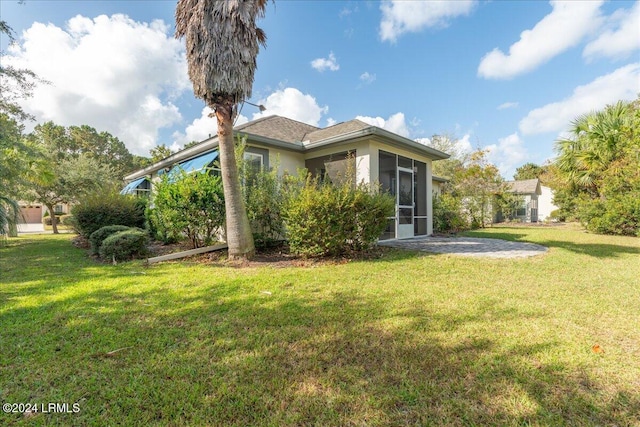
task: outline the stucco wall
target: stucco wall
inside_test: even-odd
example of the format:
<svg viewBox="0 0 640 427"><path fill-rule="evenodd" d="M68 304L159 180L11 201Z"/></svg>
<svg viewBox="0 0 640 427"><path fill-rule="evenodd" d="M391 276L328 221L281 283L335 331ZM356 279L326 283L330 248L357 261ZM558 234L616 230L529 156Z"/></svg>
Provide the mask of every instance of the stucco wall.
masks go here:
<svg viewBox="0 0 640 427"><path fill-rule="evenodd" d="M539 221L544 221L548 219L551 212L559 208L553 203L553 190L550 188L545 186L541 186L541 194L538 199L538 213Z"/></svg>

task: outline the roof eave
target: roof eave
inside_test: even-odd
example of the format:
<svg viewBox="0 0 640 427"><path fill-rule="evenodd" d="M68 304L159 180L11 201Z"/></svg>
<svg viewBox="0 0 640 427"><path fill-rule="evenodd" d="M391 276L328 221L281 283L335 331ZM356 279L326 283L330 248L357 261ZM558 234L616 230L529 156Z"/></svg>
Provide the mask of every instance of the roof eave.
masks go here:
<svg viewBox="0 0 640 427"><path fill-rule="evenodd" d="M375 126L371 126L366 128L339 135L319 141L303 143L304 147L307 151L320 148L329 145L339 143L344 143L370 136L377 136L383 139L388 143L403 148L408 148L415 152L422 154L426 154L434 160L441 160L448 159L450 155L414 141L385 130Z"/></svg>

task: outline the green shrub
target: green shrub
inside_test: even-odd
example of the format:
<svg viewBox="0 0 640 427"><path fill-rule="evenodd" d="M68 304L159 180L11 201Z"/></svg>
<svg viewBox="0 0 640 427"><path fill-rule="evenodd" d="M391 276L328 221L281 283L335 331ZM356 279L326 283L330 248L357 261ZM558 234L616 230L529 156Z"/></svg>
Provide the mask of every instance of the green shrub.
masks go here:
<svg viewBox="0 0 640 427"><path fill-rule="evenodd" d="M353 186L352 179L338 185L320 182L316 179L308 178L300 190L292 192L285 202L283 211L287 230L288 241L292 252L304 256L335 256L364 250L372 246L385 228L387 223L387 217L392 216L395 208L395 200L389 194L373 191L366 185Z"/></svg>
<svg viewBox="0 0 640 427"><path fill-rule="evenodd" d="M611 198L603 200L591 200L581 203L578 210L581 221L587 230L597 233L618 235L637 236L640 231L640 198L632 194L622 194Z"/></svg>
<svg viewBox="0 0 640 427"><path fill-rule="evenodd" d="M165 218L166 215L162 211L155 208L147 208L145 212L146 222L146 228L149 232L150 236L156 240L160 241L165 244L170 244L175 243L183 239L184 237L179 230L175 230L169 226L171 224Z"/></svg>
<svg viewBox="0 0 640 427"><path fill-rule="evenodd" d="M433 226L435 231L443 233L453 232L457 232L462 230L468 228L467 222L462 214L462 205L459 199L449 194L443 194L433 198Z"/></svg>
<svg viewBox="0 0 640 427"><path fill-rule="evenodd" d="M44 217L43 217L42 221L45 226L52 226L52 217L50 216L46 216ZM57 215L55 216L56 220L56 224L61 224L61 216Z"/></svg>
<svg viewBox="0 0 640 427"><path fill-rule="evenodd" d="M69 214L65 214L60 217L60 223L65 226L73 226L74 224L74 220L73 215Z"/></svg>
<svg viewBox="0 0 640 427"><path fill-rule="evenodd" d="M147 246L149 242L149 236L145 231L132 228L130 229L118 232L107 237L102 243L99 250L99 254L101 258L107 261L122 261L145 256L148 252Z"/></svg>
<svg viewBox="0 0 640 427"><path fill-rule="evenodd" d="M224 224L225 216L224 195L221 178L207 173L194 173L188 174L183 172L177 176L170 176L164 175L162 180L157 184L153 200L154 208L148 215L153 225L153 229L165 240L176 238L183 234L189 238L194 248L210 245L216 234Z"/></svg>
<svg viewBox="0 0 640 427"><path fill-rule="evenodd" d="M87 238L95 231L103 227L113 225L121 225L142 228L145 226L145 214L146 200L118 194L114 192L98 193L86 197L71 209L74 217L74 227L78 233Z"/></svg>
<svg viewBox="0 0 640 427"><path fill-rule="evenodd" d="M282 179L277 174L277 166L273 166L270 170L263 169L259 171L253 170L242 160L239 165L244 200L254 239L255 246L259 248L271 246L280 241L284 240L284 222L282 216L282 211L285 197Z"/></svg>
<svg viewBox="0 0 640 427"><path fill-rule="evenodd" d="M91 234L89 238L90 246L90 253L93 255L99 255L99 251L102 244L105 239L110 236L116 233L130 229L130 227L121 225L112 225L103 227L95 231Z"/></svg>

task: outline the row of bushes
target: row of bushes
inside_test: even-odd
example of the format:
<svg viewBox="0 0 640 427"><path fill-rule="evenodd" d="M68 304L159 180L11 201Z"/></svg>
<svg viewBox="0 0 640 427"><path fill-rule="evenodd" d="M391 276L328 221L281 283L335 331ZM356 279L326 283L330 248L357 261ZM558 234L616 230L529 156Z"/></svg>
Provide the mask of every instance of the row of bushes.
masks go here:
<svg viewBox="0 0 640 427"><path fill-rule="evenodd" d="M67 214L63 215L55 215L56 220L56 224L60 224L66 226L73 226L74 224L74 219L73 215ZM52 217L50 216L44 216L42 220L44 226L52 226Z"/></svg>
<svg viewBox="0 0 640 427"><path fill-rule="evenodd" d="M274 171L252 171L251 177L243 175L243 183L251 182L250 186L245 185L244 197L257 246L266 246L282 240L288 241L292 253L305 256L336 256L364 250L373 245L386 226L388 217L393 215L395 204L393 197L367 185L355 185L353 179L345 179L335 184L312 177L305 172L295 176L278 177ZM188 237L194 247L209 244L224 225L224 199L220 177L204 174L186 174L170 182L167 178L157 185L153 208L145 210L144 201L120 195L97 195L74 207L74 226L79 234L89 239L92 253L106 260L126 259L142 254L141 245L147 243L148 235L141 229L146 228L153 236L166 242L175 240L182 236Z"/></svg>

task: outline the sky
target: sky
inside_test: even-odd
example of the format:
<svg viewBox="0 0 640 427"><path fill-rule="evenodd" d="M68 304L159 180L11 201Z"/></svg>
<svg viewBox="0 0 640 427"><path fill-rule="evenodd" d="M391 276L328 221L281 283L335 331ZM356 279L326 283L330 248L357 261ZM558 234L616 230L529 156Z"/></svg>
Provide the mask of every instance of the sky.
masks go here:
<svg viewBox="0 0 640 427"><path fill-rule="evenodd" d="M356 118L426 144L435 134L457 137L460 150L486 149L505 179L511 179L516 168L527 162L541 164L554 157L554 141L568 130L573 118L621 100L634 100L640 93L640 1L466 1L325 1L277 0L267 6L266 15L258 24L267 33L267 46L259 52L251 102L266 106L264 113L245 103L237 120L237 124L275 113L322 128ZM216 125L203 101L194 97L187 73L184 42L174 38L176 1L125 1L0 0L0 17L14 29L18 42L10 46L6 37L0 40L1 63L30 69L50 84L39 85L22 105L37 118L26 129L49 120L65 126L86 124L119 137L133 154L147 155L154 146L162 143L175 149L193 140L201 140L216 132Z"/></svg>

